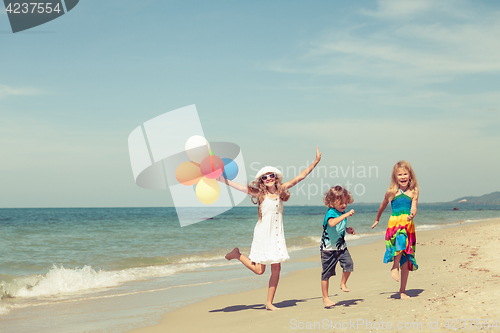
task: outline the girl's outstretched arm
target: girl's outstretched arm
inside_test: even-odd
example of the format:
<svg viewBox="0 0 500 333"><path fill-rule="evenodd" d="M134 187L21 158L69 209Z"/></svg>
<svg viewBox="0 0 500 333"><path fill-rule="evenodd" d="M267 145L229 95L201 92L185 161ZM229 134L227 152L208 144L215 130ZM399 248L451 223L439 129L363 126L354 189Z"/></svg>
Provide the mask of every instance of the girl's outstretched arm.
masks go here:
<svg viewBox="0 0 500 333"><path fill-rule="evenodd" d="M257 189L254 189L236 182L227 179L222 176L220 176L216 178L216 180L222 183L224 183L233 188L240 191L250 195L253 196L257 196L259 192Z"/></svg>
<svg viewBox="0 0 500 333"><path fill-rule="evenodd" d="M387 191L383 201L380 206L374 223L371 228L373 229L379 222L379 220L382 214L386 208L389 202L389 194Z"/></svg>
<svg viewBox="0 0 500 333"><path fill-rule="evenodd" d="M410 221L415 217L417 213L418 197L418 191L414 190L414 195L412 199L412 202L410 214L407 218L408 221Z"/></svg>
<svg viewBox="0 0 500 333"><path fill-rule="evenodd" d="M312 172L312 171L316 166L319 162L321 158L321 154L318 149L318 146L316 149L316 158L314 162L297 176L291 180L285 183L283 183L283 188L288 189L294 186L301 181L306 178L308 174Z"/></svg>

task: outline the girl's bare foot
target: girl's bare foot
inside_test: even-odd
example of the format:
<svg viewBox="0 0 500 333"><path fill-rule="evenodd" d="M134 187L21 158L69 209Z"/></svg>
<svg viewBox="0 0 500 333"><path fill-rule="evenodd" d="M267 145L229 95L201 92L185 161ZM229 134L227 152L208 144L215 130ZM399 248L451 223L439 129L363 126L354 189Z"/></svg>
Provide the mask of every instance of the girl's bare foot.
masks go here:
<svg viewBox="0 0 500 333"><path fill-rule="evenodd" d="M281 309L276 307L272 304L266 304L266 310L270 311L274 311L279 310Z"/></svg>
<svg viewBox="0 0 500 333"><path fill-rule="evenodd" d="M400 292L400 299L408 299L411 297L409 296L404 292Z"/></svg>
<svg viewBox="0 0 500 333"><path fill-rule="evenodd" d="M331 308L336 305L334 304L336 303L332 302L329 298L323 298L323 302L325 306L325 308Z"/></svg>
<svg viewBox="0 0 500 333"><path fill-rule="evenodd" d="M346 285L342 285L341 284L340 289L345 292L349 292L350 291L347 287Z"/></svg>
<svg viewBox="0 0 500 333"><path fill-rule="evenodd" d="M234 248L233 250L225 255L225 257L228 261L233 259L237 259L239 258L241 254L238 248Z"/></svg>
<svg viewBox="0 0 500 333"><path fill-rule="evenodd" d="M393 268L391 271L391 276L395 281L399 282L399 269L397 268Z"/></svg>

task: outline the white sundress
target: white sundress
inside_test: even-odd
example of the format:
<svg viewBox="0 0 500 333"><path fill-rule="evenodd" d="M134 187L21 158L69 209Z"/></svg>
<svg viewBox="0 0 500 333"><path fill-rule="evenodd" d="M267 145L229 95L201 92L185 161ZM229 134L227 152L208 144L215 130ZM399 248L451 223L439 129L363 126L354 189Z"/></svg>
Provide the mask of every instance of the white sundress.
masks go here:
<svg viewBox="0 0 500 333"><path fill-rule="evenodd" d="M254 229L254 234L249 257L252 262L263 264L271 264L284 262L290 258L288 254L285 240L283 224L283 202L279 197L273 198L266 197L260 206L262 218L257 223Z"/></svg>

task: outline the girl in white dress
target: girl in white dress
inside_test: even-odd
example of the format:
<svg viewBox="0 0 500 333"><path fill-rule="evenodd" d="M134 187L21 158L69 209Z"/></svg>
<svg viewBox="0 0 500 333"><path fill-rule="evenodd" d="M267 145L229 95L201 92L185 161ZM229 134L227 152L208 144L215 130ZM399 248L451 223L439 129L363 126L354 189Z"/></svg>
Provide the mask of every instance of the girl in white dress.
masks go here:
<svg viewBox="0 0 500 333"><path fill-rule="evenodd" d="M278 168L267 166L261 169L257 174L254 182L247 186L219 177L217 180L250 195L254 204L258 204L258 211L259 219L255 227L253 240L249 257L242 255L237 247L235 248L224 257L228 260L237 259L253 272L261 276L265 271L266 265L271 264L271 274L266 305L266 310L279 310L272 304L279 279L281 263L289 259L285 241L283 225L283 202L288 200L290 196L289 189L304 179L315 167L319 163L321 156L317 147L315 161L307 168L294 178L286 183L282 183L283 179L282 174Z"/></svg>

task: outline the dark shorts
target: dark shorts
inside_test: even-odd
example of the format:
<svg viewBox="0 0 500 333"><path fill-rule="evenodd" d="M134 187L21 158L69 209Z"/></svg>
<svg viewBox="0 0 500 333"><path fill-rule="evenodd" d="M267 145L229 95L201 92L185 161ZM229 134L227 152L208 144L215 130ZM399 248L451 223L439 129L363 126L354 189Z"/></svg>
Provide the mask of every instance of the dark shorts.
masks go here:
<svg viewBox="0 0 500 333"><path fill-rule="evenodd" d="M322 272L321 281L327 281L332 276L336 275L335 268L338 262L340 262L340 266L343 268L343 272L353 272L353 262L350 254L347 248L343 250L325 250L321 251L321 258L323 271Z"/></svg>

